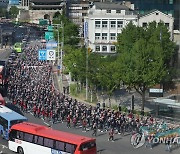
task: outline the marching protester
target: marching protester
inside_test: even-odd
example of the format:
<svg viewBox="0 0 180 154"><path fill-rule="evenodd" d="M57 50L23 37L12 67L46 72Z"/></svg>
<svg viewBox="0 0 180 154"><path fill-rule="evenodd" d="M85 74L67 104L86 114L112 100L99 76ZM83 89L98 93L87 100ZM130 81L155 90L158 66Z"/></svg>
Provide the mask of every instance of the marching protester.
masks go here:
<svg viewBox="0 0 180 154"><path fill-rule="evenodd" d="M110 141L114 142L114 129L112 128L111 130L110 128L109 135L108 141Z"/></svg>

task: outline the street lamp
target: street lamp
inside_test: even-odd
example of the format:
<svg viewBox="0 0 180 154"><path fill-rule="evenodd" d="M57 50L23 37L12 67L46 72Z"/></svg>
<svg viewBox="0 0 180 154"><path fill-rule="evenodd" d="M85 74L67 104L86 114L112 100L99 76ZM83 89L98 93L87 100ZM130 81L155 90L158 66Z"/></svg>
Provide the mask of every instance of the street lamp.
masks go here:
<svg viewBox="0 0 180 154"><path fill-rule="evenodd" d="M63 82L63 54L64 40L64 26L61 20L61 24L52 24L52 26L57 26L58 35L58 67L61 67L61 85L62 85ZM59 47L60 42L59 37L59 28L62 28L62 37L61 48L61 52L60 52ZM62 86L61 87L61 91L62 90ZM60 54L59 56L59 52Z"/></svg>

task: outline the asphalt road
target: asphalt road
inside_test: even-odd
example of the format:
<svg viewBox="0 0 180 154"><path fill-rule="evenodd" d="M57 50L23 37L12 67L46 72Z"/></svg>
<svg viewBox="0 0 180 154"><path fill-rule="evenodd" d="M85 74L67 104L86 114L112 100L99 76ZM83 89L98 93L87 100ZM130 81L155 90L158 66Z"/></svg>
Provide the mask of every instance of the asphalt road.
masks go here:
<svg viewBox="0 0 180 154"><path fill-rule="evenodd" d="M163 144L157 146L152 149L146 148L144 146L137 149L133 148L131 144L130 143L130 136L129 134L125 134L125 136L122 136L118 134L115 134L115 142L112 142L108 141L108 137L107 132L102 132L102 133L98 131L98 134L96 138L98 151L99 154L151 154L155 153L162 154L169 153L165 151L165 145ZM66 123L62 123L54 124L52 126L52 123L47 121L43 121L42 119L36 118L29 113L30 114L23 114L28 118L29 122L31 122L44 125L51 125L52 128L55 129L72 133L86 136L91 137L92 131L90 130L86 132L82 132L82 128L75 128L77 129L72 128L68 128L66 127ZM0 153L13 154L13 152L9 151L7 141L0 139ZM180 149L176 149L171 152L173 154L178 154L180 153Z"/></svg>

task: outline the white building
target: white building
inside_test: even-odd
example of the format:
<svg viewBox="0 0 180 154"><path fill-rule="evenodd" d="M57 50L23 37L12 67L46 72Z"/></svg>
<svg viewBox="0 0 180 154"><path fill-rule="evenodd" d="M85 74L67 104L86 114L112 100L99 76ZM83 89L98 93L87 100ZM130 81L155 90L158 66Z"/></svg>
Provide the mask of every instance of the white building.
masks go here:
<svg viewBox="0 0 180 154"><path fill-rule="evenodd" d="M89 10L87 18L85 18L85 23L87 24L88 22L88 30L84 30L89 32L88 33L88 44L90 48L91 48L93 52L108 53L112 53L116 52L115 46L114 42L115 43L117 39L117 35L122 32L122 30L131 20L135 25L137 22L137 15L134 14L133 10L126 6L121 3L105 3L95 2L93 6Z"/></svg>
<svg viewBox="0 0 180 154"><path fill-rule="evenodd" d="M172 17L161 12L157 10L152 11L147 14L144 15L139 17L139 15L134 11L133 10L133 4L131 9L124 4L120 3L105 3L95 2L93 6L89 9L88 14L89 15L85 18L84 27L84 33L89 46L92 50L93 52L106 53L112 53L116 52L115 46L115 42L117 42L117 35L122 32L122 30L131 20L134 25L144 26L148 23L154 21L158 22L163 21L169 28L170 32L174 31L173 30L173 17Z"/></svg>
<svg viewBox="0 0 180 154"><path fill-rule="evenodd" d="M148 13L141 16L140 17L138 21L138 25L142 27L144 27L149 23L155 21L158 23L160 22L164 22L164 23L167 27L168 28L170 33L171 33L171 39L173 36L173 32L174 26L173 28L174 23L174 19L171 15L167 15L167 14L160 12L162 11L155 10L153 10L149 12Z"/></svg>

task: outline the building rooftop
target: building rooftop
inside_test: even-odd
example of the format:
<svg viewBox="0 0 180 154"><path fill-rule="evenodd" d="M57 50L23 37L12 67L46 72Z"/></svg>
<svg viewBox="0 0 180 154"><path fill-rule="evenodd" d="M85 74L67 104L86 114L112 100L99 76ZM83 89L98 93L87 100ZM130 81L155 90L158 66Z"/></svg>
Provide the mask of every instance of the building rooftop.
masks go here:
<svg viewBox="0 0 180 154"><path fill-rule="evenodd" d="M100 2L95 2L94 4L96 7L96 9L100 9L113 10L130 10L130 8L124 5L123 6L121 2L113 2L115 3L111 2L102 2L104 3Z"/></svg>

